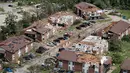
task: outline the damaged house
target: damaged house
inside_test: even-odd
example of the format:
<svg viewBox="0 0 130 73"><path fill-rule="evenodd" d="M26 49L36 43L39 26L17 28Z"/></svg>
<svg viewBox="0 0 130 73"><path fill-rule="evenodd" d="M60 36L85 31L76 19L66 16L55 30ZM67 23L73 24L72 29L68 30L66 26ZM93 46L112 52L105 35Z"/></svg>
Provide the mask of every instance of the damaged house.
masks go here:
<svg viewBox="0 0 130 73"><path fill-rule="evenodd" d="M48 20L51 25L52 23L52 25L57 27L60 28L64 28L70 26L77 20L81 20L81 18L74 14L75 13L64 11L60 11L62 12L58 12L50 16L49 16Z"/></svg>
<svg viewBox="0 0 130 73"><path fill-rule="evenodd" d="M102 10L94 5L86 2L81 2L75 5L75 11L76 9L75 13L79 16L84 18L85 19L93 20L96 19L100 19L103 13L104 13L103 10Z"/></svg>
<svg viewBox="0 0 130 73"><path fill-rule="evenodd" d="M33 43L32 39L29 38L23 35L19 36L13 37L11 37L4 41L0 43L0 49L3 49L5 51L0 53L4 53L4 56L7 61L15 63L18 63L20 57L26 53L28 53L33 47Z"/></svg>
<svg viewBox="0 0 130 73"><path fill-rule="evenodd" d="M50 23L45 23L41 21L38 21L34 23L30 26L24 29L24 33L25 35L30 37L36 41L37 40L38 41L42 41L47 39L52 35L55 33L55 29L50 25L48 24Z"/></svg>
<svg viewBox="0 0 130 73"><path fill-rule="evenodd" d="M77 51L89 53L98 54L103 54L103 53L108 51L108 42L100 37L98 36L89 36L87 37L81 41L75 44L74 43L73 49Z"/></svg>
<svg viewBox="0 0 130 73"><path fill-rule="evenodd" d="M66 70L70 70L75 72L90 73L104 73L108 70L106 69L109 69L112 63L112 61L111 57L107 56L97 56L89 54L87 54L83 52L77 52L65 50L62 50L57 57L58 61L58 65L57 65L58 67Z"/></svg>

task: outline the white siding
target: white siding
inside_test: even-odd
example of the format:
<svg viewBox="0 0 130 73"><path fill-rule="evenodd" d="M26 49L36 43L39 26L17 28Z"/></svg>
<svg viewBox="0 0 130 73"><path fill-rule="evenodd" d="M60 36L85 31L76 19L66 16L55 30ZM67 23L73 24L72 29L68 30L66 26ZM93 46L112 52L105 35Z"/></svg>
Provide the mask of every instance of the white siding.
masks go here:
<svg viewBox="0 0 130 73"><path fill-rule="evenodd" d="M13 53L12 58L12 60L15 60L15 57Z"/></svg>
<svg viewBox="0 0 130 73"><path fill-rule="evenodd" d="M19 49L18 54L19 58L21 55L21 50Z"/></svg>
<svg viewBox="0 0 130 73"><path fill-rule="evenodd" d="M73 70L74 67L73 62L68 62L68 66L69 70Z"/></svg>
<svg viewBox="0 0 130 73"><path fill-rule="evenodd" d="M59 63L59 67L63 67L63 64L60 60Z"/></svg>
<svg viewBox="0 0 130 73"><path fill-rule="evenodd" d="M25 51L27 54L28 50L28 46L25 47Z"/></svg>

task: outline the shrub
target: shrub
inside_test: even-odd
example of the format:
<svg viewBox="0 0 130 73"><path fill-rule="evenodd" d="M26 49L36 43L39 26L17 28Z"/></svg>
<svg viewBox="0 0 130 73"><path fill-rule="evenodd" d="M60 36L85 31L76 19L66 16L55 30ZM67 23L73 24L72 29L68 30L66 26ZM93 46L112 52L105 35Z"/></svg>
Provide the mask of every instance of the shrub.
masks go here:
<svg viewBox="0 0 130 73"><path fill-rule="evenodd" d="M126 35L120 40L130 42L130 35Z"/></svg>
<svg viewBox="0 0 130 73"><path fill-rule="evenodd" d="M82 21L78 20L75 20L73 24L74 25L76 25L80 23Z"/></svg>
<svg viewBox="0 0 130 73"><path fill-rule="evenodd" d="M110 40L109 43L109 51L110 51L114 52L112 51L117 52L121 52L122 50L121 45L121 41L117 40Z"/></svg>
<svg viewBox="0 0 130 73"><path fill-rule="evenodd" d="M19 3L16 5L21 6L24 4L22 2L17 2Z"/></svg>
<svg viewBox="0 0 130 73"><path fill-rule="evenodd" d="M2 8L0 8L0 11L4 12L4 9Z"/></svg>

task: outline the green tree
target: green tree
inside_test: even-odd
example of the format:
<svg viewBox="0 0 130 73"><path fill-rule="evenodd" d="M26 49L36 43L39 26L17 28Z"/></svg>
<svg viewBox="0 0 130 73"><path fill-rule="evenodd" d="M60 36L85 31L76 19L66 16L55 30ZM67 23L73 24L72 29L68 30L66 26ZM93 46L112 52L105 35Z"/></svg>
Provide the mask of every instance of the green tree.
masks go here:
<svg viewBox="0 0 130 73"><path fill-rule="evenodd" d="M130 35L125 35L121 40L125 41L130 42Z"/></svg>
<svg viewBox="0 0 130 73"><path fill-rule="evenodd" d="M8 35L16 34L17 32L17 24L16 26L17 21L16 23L17 16L12 13L9 13L5 19L6 29L8 32L7 31Z"/></svg>
<svg viewBox="0 0 130 73"><path fill-rule="evenodd" d="M8 34L7 32L8 32L6 27L5 26L1 26L0 29L1 29L0 32L0 39L1 41L6 39Z"/></svg>
<svg viewBox="0 0 130 73"><path fill-rule="evenodd" d="M23 28L25 28L29 26L30 26L31 20L32 22L31 18L31 14L29 12L25 12L24 10L23 15L23 17L21 21L23 26Z"/></svg>
<svg viewBox="0 0 130 73"><path fill-rule="evenodd" d="M109 43L109 51L119 52L122 51L121 46L121 42L118 40L110 40Z"/></svg>
<svg viewBox="0 0 130 73"><path fill-rule="evenodd" d="M120 53L114 52L110 52L109 55L110 56L112 57L113 63L117 64L121 64L121 62L122 62L124 58L123 57Z"/></svg>

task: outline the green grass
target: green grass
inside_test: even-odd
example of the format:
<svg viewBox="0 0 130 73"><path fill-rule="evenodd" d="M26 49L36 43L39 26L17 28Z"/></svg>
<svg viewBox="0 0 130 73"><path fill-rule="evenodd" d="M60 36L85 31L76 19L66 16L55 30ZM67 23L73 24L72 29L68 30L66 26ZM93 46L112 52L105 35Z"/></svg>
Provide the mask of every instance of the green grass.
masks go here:
<svg viewBox="0 0 130 73"><path fill-rule="evenodd" d="M128 20L130 17L130 10L118 10L119 12L123 14L123 15L127 17Z"/></svg>
<svg viewBox="0 0 130 73"><path fill-rule="evenodd" d="M4 9L0 7L0 11L3 12L4 12Z"/></svg>
<svg viewBox="0 0 130 73"><path fill-rule="evenodd" d="M96 21L100 23L105 22L111 21L113 19L107 18L109 19L98 20Z"/></svg>
<svg viewBox="0 0 130 73"><path fill-rule="evenodd" d="M42 71L42 73L49 73L49 70L45 70L47 71Z"/></svg>
<svg viewBox="0 0 130 73"><path fill-rule="evenodd" d="M116 69L111 73L120 73L120 65L116 65Z"/></svg>

